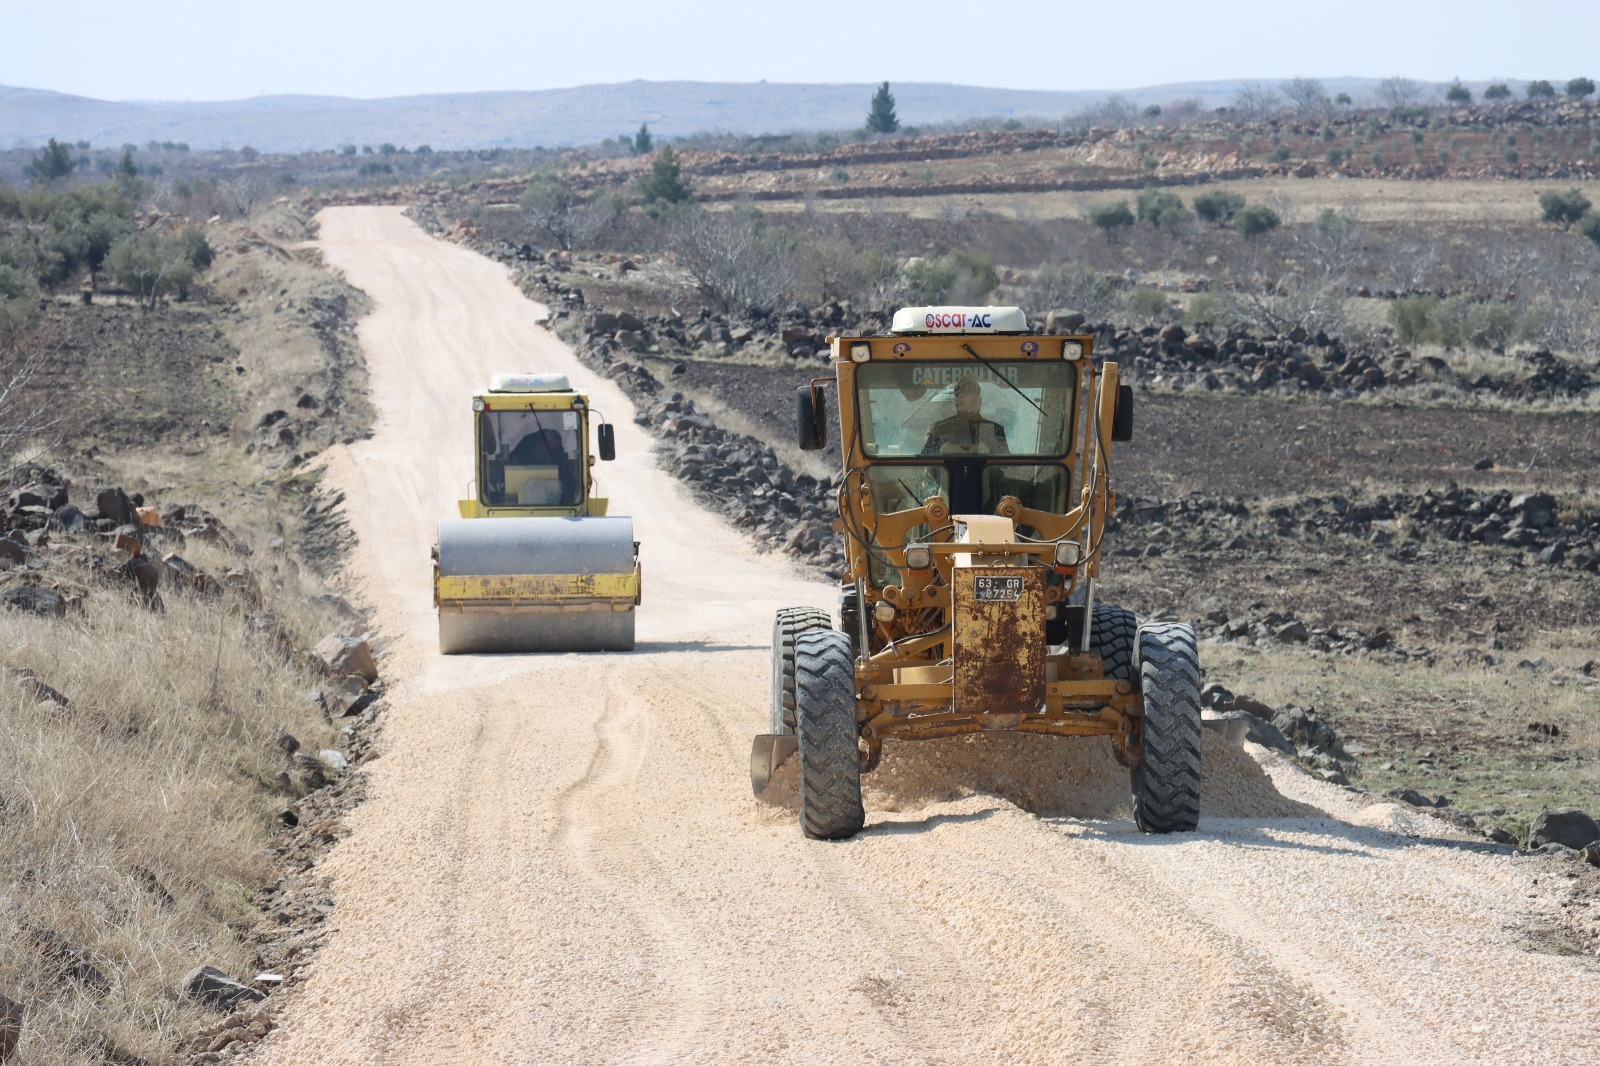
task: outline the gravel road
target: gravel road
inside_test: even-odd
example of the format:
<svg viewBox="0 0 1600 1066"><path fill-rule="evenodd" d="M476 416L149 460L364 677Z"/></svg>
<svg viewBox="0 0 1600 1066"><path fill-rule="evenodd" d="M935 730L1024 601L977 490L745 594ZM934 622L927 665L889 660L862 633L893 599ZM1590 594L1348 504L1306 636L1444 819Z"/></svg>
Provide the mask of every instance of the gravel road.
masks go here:
<svg viewBox="0 0 1600 1066"><path fill-rule="evenodd" d="M847 843L807 842L794 822L792 775L774 781L771 803L751 799L746 770L750 737L766 723L770 616L781 605L831 606L831 590L749 550L737 530L695 509L678 484L657 470L625 398L579 366L497 264L423 234L395 208L326 209L319 242L327 261L375 301L360 330L380 419L374 438L334 452L327 463L361 541L349 573L387 638L388 712L367 801L324 864L338 898L332 934L256 1059L266 1064L697 1063L1318 1063L1593 1062L1600 1058L1600 966L1547 943L1554 902L1538 884L1557 869L1451 837L1438 822L1310 780L1285 763L1208 743L1205 814L1197 834L1142 837L1129 820L1124 777L1101 742L996 735L890 749L868 783L868 830ZM504 370L566 370L617 425L620 460L601 469L616 511L635 516L646 592L633 654L439 657L427 558L436 518L450 514L470 475L469 391Z"/></svg>

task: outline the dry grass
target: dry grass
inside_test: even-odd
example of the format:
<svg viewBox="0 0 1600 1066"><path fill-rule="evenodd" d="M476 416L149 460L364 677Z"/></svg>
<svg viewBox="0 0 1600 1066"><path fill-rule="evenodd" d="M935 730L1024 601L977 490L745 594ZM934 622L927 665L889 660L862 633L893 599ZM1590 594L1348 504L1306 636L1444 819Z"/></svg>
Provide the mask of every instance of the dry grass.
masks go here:
<svg viewBox="0 0 1600 1066"><path fill-rule="evenodd" d="M194 966L212 965L245 982L255 977L254 953L240 934L257 920L252 896L276 874L267 847L294 786L276 737L285 730L310 750L339 746L339 736L308 696L322 680L301 651L329 632L349 628L294 561L302 501L294 484L261 473L287 461L288 455L244 455L259 410L292 406L300 388L325 395L335 383L350 397L348 406L324 416L325 434L358 432L366 409L359 369L338 368L305 317L278 304L351 293L319 270L252 237L240 226L221 239L212 287L240 305L229 331L247 373L230 376L227 402L240 413L233 436L176 437L124 452L44 456L73 472L73 502L92 507L94 486L118 484L156 504L196 503L216 513L252 552L191 540L177 552L210 575L247 568L260 595L231 590L212 596L163 586L164 613L151 612L124 583L105 584L79 562L51 561L49 579L89 590L82 611L54 620L0 610L0 971L0 992L27 1009L19 1060L33 1066L119 1062L177 1063L181 1044L219 1015L178 997L179 982ZM36 702L19 684L29 672L70 698L70 707ZM268 220L263 229L279 239L296 237L295 220ZM90 542L55 534L55 544Z"/></svg>
<svg viewBox="0 0 1600 1066"><path fill-rule="evenodd" d="M235 927L251 922L250 896L269 871L263 846L285 797L285 757L273 741L281 729L293 733L309 748L334 745L334 732L306 697L318 678L288 660L273 641L245 624L253 605L232 594L209 598L167 588L164 613L151 612L122 588L94 588L82 612L58 620L0 614L0 638L8 680L0 688L0 751L5 751L4 810L0 815L0 892L20 933L0 945L0 991L30 1008L23 1047L29 1064L101 1062L117 1048L153 1062L169 1061L174 1043L213 1016L178 999L176 987L187 970L205 963L250 980L251 953L237 939ZM101 993L72 978L39 947L37 932L49 931L83 955L106 979ZM282 566L262 574L268 605L285 616L302 609L299 585ZM15 682L26 669L70 698L68 708L33 701ZM232 560L216 549L195 543L184 555L215 573ZM63 575L89 582L89 573Z"/></svg>
<svg viewBox="0 0 1600 1066"><path fill-rule="evenodd" d="M1507 808L1496 820L1512 831L1525 834L1529 821L1541 808L1569 805L1600 813L1600 683L1581 674L1582 666L1595 658L1593 630L1543 631L1518 652L1493 654L1500 662L1490 666L1461 648L1459 658L1430 667L1382 658L1316 656L1285 648L1207 644L1202 653L1208 679L1276 706L1292 703L1315 708L1346 741L1360 748L1360 784L1377 793L1400 785L1448 795L1458 810ZM1556 724L1560 734L1551 738L1528 728L1534 723Z"/></svg>

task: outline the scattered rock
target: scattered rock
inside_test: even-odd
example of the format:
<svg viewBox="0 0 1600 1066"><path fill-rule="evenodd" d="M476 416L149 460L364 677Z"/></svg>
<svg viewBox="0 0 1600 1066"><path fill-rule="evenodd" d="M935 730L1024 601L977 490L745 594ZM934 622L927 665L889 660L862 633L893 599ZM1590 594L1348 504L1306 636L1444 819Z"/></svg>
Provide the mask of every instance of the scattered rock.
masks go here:
<svg viewBox="0 0 1600 1066"><path fill-rule="evenodd" d="M1386 791L1385 796L1400 801L1414 807L1425 808L1431 808L1435 805L1428 797L1413 788L1405 787L1396 787Z"/></svg>
<svg viewBox="0 0 1600 1066"><path fill-rule="evenodd" d="M233 1010L243 1003L258 1002L266 998L264 993L239 982L214 967L203 965L192 970L184 978L180 986L180 994L187 999L222 1009Z"/></svg>
<svg viewBox="0 0 1600 1066"><path fill-rule="evenodd" d="M1561 807L1544 810L1533 819L1529 834L1529 847L1538 848L1548 843L1556 843L1575 850L1584 848L1600 840L1600 825L1584 811L1574 807Z"/></svg>
<svg viewBox="0 0 1600 1066"><path fill-rule="evenodd" d="M0 593L0 602L4 602L7 607L29 613L51 617L64 617L66 612L66 602L56 590L36 585L9 587Z"/></svg>

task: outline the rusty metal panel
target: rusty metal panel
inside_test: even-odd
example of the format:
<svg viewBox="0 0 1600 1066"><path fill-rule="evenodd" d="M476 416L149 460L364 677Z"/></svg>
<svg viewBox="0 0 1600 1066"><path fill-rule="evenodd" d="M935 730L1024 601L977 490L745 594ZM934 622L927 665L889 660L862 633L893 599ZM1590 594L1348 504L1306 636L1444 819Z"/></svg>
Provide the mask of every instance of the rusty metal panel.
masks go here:
<svg viewBox="0 0 1600 1066"><path fill-rule="evenodd" d="M952 570L953 658L953 710L959 713L1031 713L1039 710L1045 702L1045 584L1043 567L969 566Z"/></svg>

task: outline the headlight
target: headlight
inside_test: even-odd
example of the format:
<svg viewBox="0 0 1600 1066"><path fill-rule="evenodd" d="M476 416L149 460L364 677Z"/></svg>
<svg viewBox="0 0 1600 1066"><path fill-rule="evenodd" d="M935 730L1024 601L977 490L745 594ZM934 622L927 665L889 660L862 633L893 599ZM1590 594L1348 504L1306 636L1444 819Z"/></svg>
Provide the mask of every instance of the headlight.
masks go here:
<svg viewBox="0 0 1600 1066"><path fill-rule="evenodd" d="M1083 356L1083 346L1081 342L1073 340L1068 340L1063 343L1062 356L1066 361L1077 361Z"/></svg>
<svg viewBox="0 0 1600 1066"><path fill-rule="evenodd" d="M879 623L886 625L893 622L896 616L896 610L893 604L886 601L879 601L874 605L873 612L875 620Z"/></svg>
<svg viewBox="0 0 1600 1066"><path fill-rule="evenodd" d="M1074 541L1061 541L1056 544L1055 551L1055 559L1056 565L1069 567L1078 565L1081 559L1081 545Z"/></svg>
<svg viewBox="0 0 1600 1066"><path fill-rule="evenodd" d="M871 354L870 344L864 343L852 343L850 346L850 357L853 362L858 363L863 363L870 360Z"/></svg>
<svg viewBox="0 0 1600 1066"><path fill-rule="evenodd" d="M905 549L906 564L909 569L916 570L925 570L931 568L931 550L929 546L921 544L912 544Z"/></svg>
<svg viewBox="0 0 1600 1066"><path fill-rule="evenodd" d="M485 408L485 403L483 399L479 398L475 398L472 402L472 409L476 412L482 412Z"/></svg>

